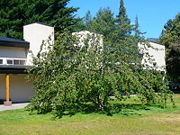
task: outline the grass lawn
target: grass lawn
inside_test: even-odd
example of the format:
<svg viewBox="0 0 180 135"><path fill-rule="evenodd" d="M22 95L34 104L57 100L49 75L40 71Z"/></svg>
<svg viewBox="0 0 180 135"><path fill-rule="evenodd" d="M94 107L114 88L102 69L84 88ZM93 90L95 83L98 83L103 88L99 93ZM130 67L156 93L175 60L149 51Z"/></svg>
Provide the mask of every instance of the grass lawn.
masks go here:
<svg viewBox="0 0 180 135"><path fill-rule="evenodd" d="M125 109L121 112L112 116L107 116L103 114L93 113L85 114L79 113L70 117L71 116L64 116L63 118L54 120L51 114L41 115L33 114L31 115L26 111L24 109L12 111L8 111L0 112L0 135L180 135L180 95L175 95L174 97L177 107L173 108L174 107L169 107L165 109L161 109L156 107L149 107L143 110L139 109L134 110L130 109Z"/></svg>

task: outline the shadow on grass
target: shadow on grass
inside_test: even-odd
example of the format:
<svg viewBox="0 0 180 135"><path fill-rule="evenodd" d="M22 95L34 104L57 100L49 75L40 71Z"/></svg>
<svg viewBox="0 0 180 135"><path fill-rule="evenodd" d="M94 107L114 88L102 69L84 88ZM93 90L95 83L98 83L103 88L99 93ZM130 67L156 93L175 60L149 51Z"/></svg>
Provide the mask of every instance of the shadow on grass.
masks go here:
<svg viewBox="0 0 180 135"><path fill-rule="evenodd" d="M93 113L104 114L108 116L113 116L114 114L118 114L126 116L137 115L139 116L143 114L140 113L140 111L146 111L151 110L149 109L153 107L160 108L160 106L155 105L151 106L153 105L137 104L131 104L119 103L115 103L111 104L106 107L105 108L102 112L102 110L98 110L96 106L92 104L88 103L90 104L82 104L76 107L76 109L71 110L61 113L60 116L57 112L56 117L62 118L60 117L67 116L72 116L76 114L76 113L89 114Z"/></svg>

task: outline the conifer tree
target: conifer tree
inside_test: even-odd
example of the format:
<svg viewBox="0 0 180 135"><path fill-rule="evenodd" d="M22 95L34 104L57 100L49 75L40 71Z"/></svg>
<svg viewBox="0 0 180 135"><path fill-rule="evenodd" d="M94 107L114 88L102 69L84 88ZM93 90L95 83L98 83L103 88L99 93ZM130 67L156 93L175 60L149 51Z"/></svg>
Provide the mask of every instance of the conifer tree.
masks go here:
<svg viewBox="0 0 180 135"><path fill-rule="evenodd" d="M124 36L131 34L131 30L132 30L130 23L131 23L130 20L127 15L125 6L124 5L124 0L120 0L120 4L119 13L117 16L117 22L119 25L119 34L120 38L124 38Z"/></svg>
<svg viewBox="0 0 180 135"><path fill-rule="evenodd" d="M36 22L41 22L55 27L55 31L57 32L62 31L66 28L67 29L72 30L73 25L79 20L75 18L73 14L73 13L77 11L77 8L69 7L67 7L67 5L70 0L7 0L1 0L0 3L0 36L3 36L15 38L22 39L23 24L24 25Z"/></svg>
<svg viewBox="0 0 180 135"><path fill-rule="evenodd" d="M180 83L180 13L178 14L177 14L175 18L168 21L164 27L164 29L160 38L160 43L165 45L166 49L166 65L167 73L172 81L178 83Z"/></svg>
<svg viewBox="0 0 180 135"><path fill-rule="evenodd" d="M78 32L76 31L81 31L86 30L91 31L91 29L90 29L93 18L90 11L88 10L83 18L80 19L75 26L73 30L73 31Z"/></svg>
<svg viewBox="0 0 180 135"><path fill-rule="evenodd" d="M93 18L90 11L88 10L84 18L83 17L83 22L85 26L86 31L87 30L90 30L90 28L89 28L91 24L91 22Z"/></svg>
<svg viewBox="0 0 180 135"><path fill-rule="evenodd" d="M138 16L136 16L135 19L135 26L134 30L135 32L135 36L139 36L140 35L139 26Z"/></svg>
<svg viewBox="0 0 180 135"><path fill-rule="evenodd" d="M119 12L118 16L117 14L118 20L120 24L124 22L130 23L130 21L128 17L127 16L126 9L124 5L124 0L120 0L120 5Z"/></svg>
<svg viewBox="0 0 180 135"><path fill-rule="evenodd" d="M78 45L79 41L77 41L78 37L74 37L68 32L61 33L53 45L44 45L48 48L53 48L47 54L39 51L39 56L34 59L34 66L29 71L32 75L32 80L36 94L29 105L29 109L32 111L36 110L39 113L53 112L59 117L69 114L71 115L78 112L83 112L86 110L98 111L105 112L111 115L116 108L120 110L122 105L114 106L118 103L127 99L132 94L137 94L143 104L155 104L163 106L166 105L167 98L170 96L169 91L162 83L163 74L152 71L146 72L138 62L139 55L136 54L137 44L137 40L135 40L135 36L129 33L133 30L125 11L123 0L121 0L120 12L114 23L114 21L112 12L108 9L100 9L97 15L92 20L88 12L86 21L84 24L91 22L89 26L95 32L103 34L107 40L103 41L103 50L102 45L99 41L103 36L94 33L88 36L84 41L84 46ZM113 102L117 100L119 102ZM113 38L106 38L111 37Z"/></svg>
<svg viewBox="0 0 180 135"><path fill-rule="evenodd" d="M96 15L91 22L91 25L89 26L89 30L103 35L105 37L109 39L111 38L111 34L113 33L115 26L114 24L115 20L113 16L113 15L112 11L108 8L103 8L105 9L99 9L99 10Z"/></svg>

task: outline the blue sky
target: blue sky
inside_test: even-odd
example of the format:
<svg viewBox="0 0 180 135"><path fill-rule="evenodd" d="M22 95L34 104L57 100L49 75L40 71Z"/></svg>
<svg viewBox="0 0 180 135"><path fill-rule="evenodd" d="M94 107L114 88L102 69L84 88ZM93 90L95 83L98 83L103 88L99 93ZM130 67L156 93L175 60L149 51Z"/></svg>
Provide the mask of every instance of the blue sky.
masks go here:
<svg viewBox="0 0 180 135"><path fill-rule="evenodd" d="M133 24L134 23L135 17L137 14L139 20L140 28L141 31L146 32L145 37L150 38L158 38L160 35L164 25L169 19L173 19L178 12L180 12L180 0L124 0L127 11L128 16L131 20ZM92 15L94 16L100 8L104 8L109 7L115 15L117 15L119 10L120 0L71 0L69 4L69 6L77 7L81 8L76 13L78 17L84 17L87 11L90 10Z"/></svg>

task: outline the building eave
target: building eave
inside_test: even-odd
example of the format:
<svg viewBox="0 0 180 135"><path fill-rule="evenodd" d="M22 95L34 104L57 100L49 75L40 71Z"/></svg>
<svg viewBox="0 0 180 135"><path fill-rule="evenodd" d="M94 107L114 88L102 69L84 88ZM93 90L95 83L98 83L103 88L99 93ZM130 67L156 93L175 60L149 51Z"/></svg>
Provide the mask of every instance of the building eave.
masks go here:
<svg viewBox="0 0 180 135"><path fill-rule="evenodd" d="M31 67L32 66L20 65L21 66L17 65L0 65L0 74L28 74L27 69Z"/></svg>
<svg viewBox="0 0 180 135"><path fill-rule="evenodd" d="M19 40L11 38L0 37L0 46L7 47L17 47L29 49L30 45L29 46L30 43L26 41L22 40Z"/></svg>

